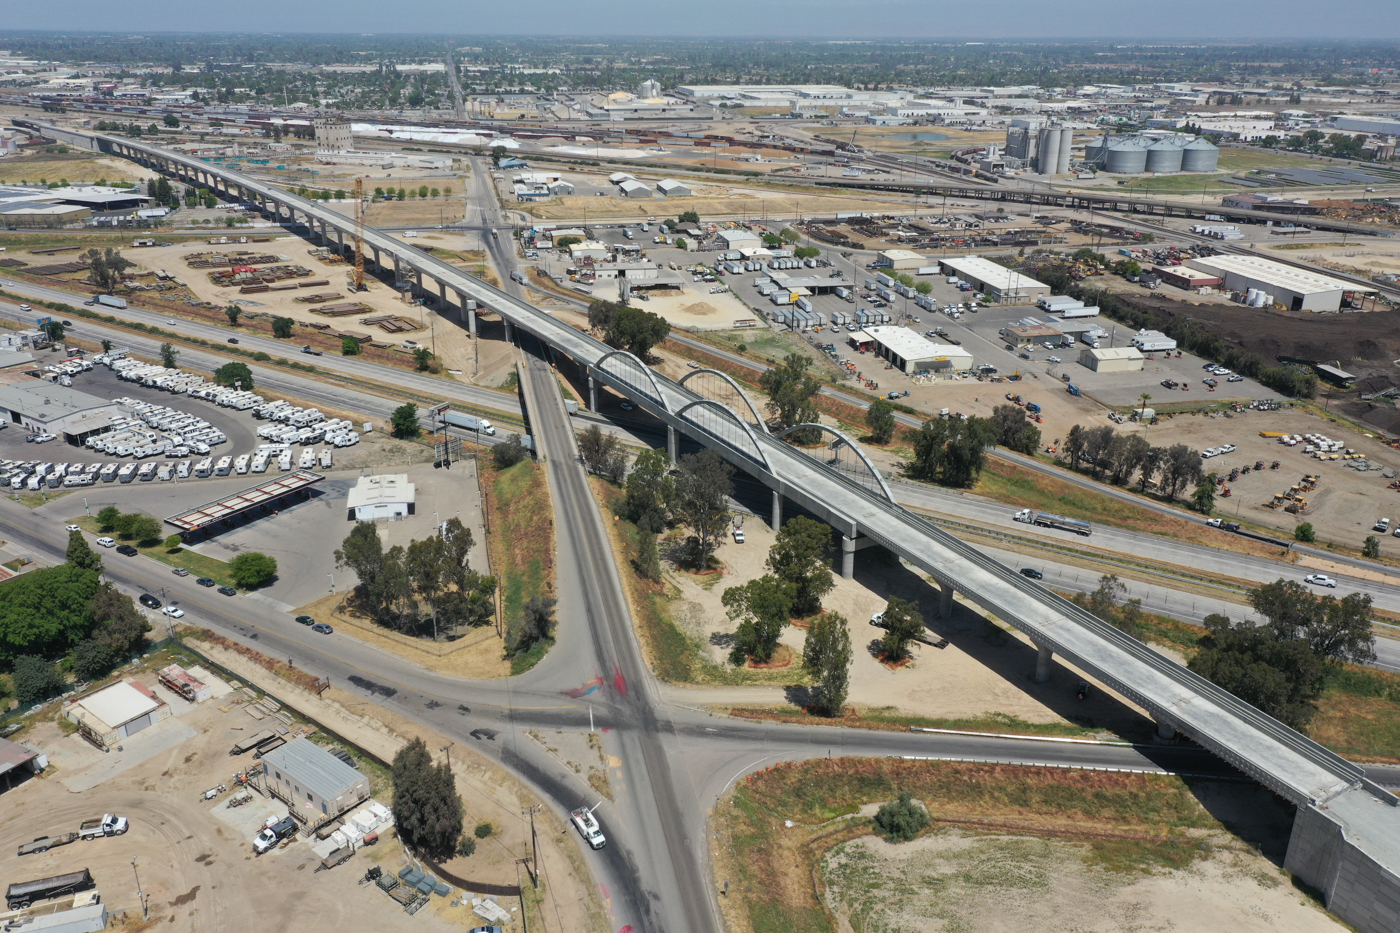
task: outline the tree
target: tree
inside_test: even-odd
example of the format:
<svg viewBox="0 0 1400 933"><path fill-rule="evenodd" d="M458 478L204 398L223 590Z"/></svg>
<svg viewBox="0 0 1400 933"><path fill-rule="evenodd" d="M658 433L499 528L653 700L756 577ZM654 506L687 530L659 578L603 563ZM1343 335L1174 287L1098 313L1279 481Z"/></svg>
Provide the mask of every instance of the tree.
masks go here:
<svg viewBox="0 0 1400 933"><path fill-rule="evenodd" d="M130 596L119 591L109 582L97 588L88 605L88 612L94 622L90 632L92 639L110 651L117 660L139 654L145 647L146 640L145 636L151 629L149 622Z"/></svg>
<svg viewBox="0 0 1400 933"><path fill-rule="evenodd" d="M121 659L116 654L106 647L92 639L85 639L76 646L72 654L71 670L79 680L88 681L99 679L111 671Z"/></svg>
<svg viewBox="0 0 1400 933"><path fill-rule="evenodd" d="M268 583L276 576L278 567L276 559L258 552L244 552L235 556L229 563L230 572L237 586L244 589L255 589Z"/></svg>
<svg viewBox="0 0 1400 933"><path fill-rule="evenodd" d="M990 420L995 431L996 443L1023 454L1033 455L1039 447L1041 434L1039 430L1029 418L1025 409L1015 405L1006 404L995 406Z"/></svg>
<svg viewBox="0 0 1400 933"><path fill-rule="evenodd" d="M433 369L433 363L434 357L431 349L424 347L418 347L413 352L414 359L419 371L428 371Z"/></svg>
<svg viewBox="0 0 1400 933"><path fill-rule="evenodd" d="M498 470L507 469L521 462L529 455L522 442L520 435L513 433L503 441L493 446L492 451L493 464Z"/></svg>
<svg viewBox="0 0 1400 933"><path fill-rule="evenodd" d="M405 188L401 187L396 190L396 199L401 202L405 200L406 196Z"/></svg>
<svg viewBox="0 0 1400 933"><path fill-rule="evenodd" d="M164 540L164 545L168 550L173 551L181 547L185 543L180 534L171 534Z"/></svg>
<svg viewBox="0 0 1400 933"><path fill-rule="evenodd" d="M371 522L361 522L356 524L333 554L337 570L351 569L359 580L358 586L368 595L375 593L377 583L384 567L385 553L376 525Z"/></svg>
<svg viewBox="0 0 1400 933"><path fill-rule="evenodd" d="M911 793L901 792L896 801L884 804L879 809L874 819L874 825L888 842L910 841L931 822L926 809L913 801Z"/></svg>
<svg viewBox="0 0 1400 933"><path fill-rule="evenodd" d="M1082 434L1083 442L1083 460L1089 464L1091 471L1095 478L1100 477L1104 464L1104 458L1116 434L1113 428L1106 426L1084 429Z"/></svg>
<svg viewBox="0 0 1400 933"><path fill-rule="evenodd" d="M405 403L392 411L390 422L393 436L402 439L409 439L418 437L420 433L420 425L416 407L411 403Z"/></svg>
<svg viewBox="0 0 1400 933"><path fill-rule="evenodd" d="M1355 593L1338 600L1330 596L1318 596L1296 581L1281 579L1249 590L1247 594L1254 609L1266 620L1275 638L1281 641L1299 641L1307 644L1310 650L1325 660L1365 663L1374 660L1374 638L1371 631L1371 596Z"/></svg>
<svg viewBox="0 0 1400 933"><path fill-rule="evenodd" d="M886 399L877 399L868 406L865 418L865 423L870 432L870 440L877 444L887 444L892 440L896 427L895 407Z"/></svg>
<svg viewBox="0 0 1400 933"><path fill-rule="evenodd" d="M133 513L125 524L125 537L136 541L139 546L149 546L160 541L163 527L159 519L142 513Z"/></svg>
<svg viewBox="0 0 1400 933"><path fill-rule="evenodd" d="M238 326L238 321L242 314L242 310L240 306L235 304L229 304L225 309L225 313L231 326Z"/></svg>
<svg viewBox="0 0 1400 933"><path fill-rule="evenodd" d="M721 598L729 619L739 623L734 637L735 643L730 655L730 662L736 666L742 665L750 659L757 663L768 663L772 658L782 631L788 624L792 615L793 586L780 580L770 573L743 585L726 588Z"/></svg>
<svg viewBox="0 0 1400 933"><path fill-rule="evenodd" d="M834 588L834 578L827 561L827 553L831 546L832 537L830 527L805 516L796 516L782 525L770 550L766 565L778 579L791 586L792 612L797 617L808 617L820 611L822 598Z"/></svg>
<svg viewBox="0 0 1400 933"><path fill-rule="evenodd" d="M651 349L669 335L671 324L661 315L624 305L616 310L606 334L606 342L610 345L627 351L644 361L648 359Z"/></svg>
<svg viewBox="0 0 1400 933"><path fill-rule="evenodd" d="M33 570L0 584L0 667L7 665L18 655L25 654L53 657L63 654L88 635L94 623L89 604L99 587L99 572L66 564Z"/></svg>
<svg viewBox="0 0 1400 933"><path fill-rule="evenodd" d="M1138 470L1152 448L1148 441L1139 434L1115 434L1104 456L1109 472L1110 481L1116 485L1122 485Z"/></svg>
<svg viewBox="0 0 1400 933"><path fill-rule="evenodd" d="M1362 552L1362 556L1369 559L1379 559L1380 555L1380 551L1379 540L1374 536L1367 536L1363 543Z"/></svg>
<svg viewBox="0 0 1400 933"><path fill-rule="evenodd" d="M597 425L591 425L579 438L578 444L581 457L590 471L607 477L615 483L621 481L626 471L626 454L618 437L612 434L602 432Z"/></svg>
<svg viewBox="0 0 1400 933"><path fill-rule="evenodd" d="M633 462L631 472L627 474L625 495L620 512L623 517L637 525L640 530L657 534L665 530L669 523L676 497L675 481L669 474L670 464L665 450L649 449L639 454Z"/></svg>
<svg viewBox="0 0 1400 933"><path fill-rule="evenodd" d="M423 539L411 541L404 554L404 568L418 596L427 603L432 614L434 640L437 640L437 605L451 583L451 558L447 542L441 534L435 534Z"/></svg>
<svg viewBox="0 0 1400 933"><path fill-rule="evenodd" d="M222 365L214 372L214 380L218 385L235 386L246 391L251 391L255 385L253 375L247 364L242 362L231 362Z"/></svg>
<svg viewBox="0 0 1400 933"><path fill-rule="evenodd" d="M63 691L65 683L56 665L40 657L32 655L24 655L15 659L12 674L16 698L22 704L30 704L49 699Z"/></svg>
<svg viewBox="0 0 1400 933"><path fill-rule="evenodd" d="M271 323L274 336L277 338L288 338L292 336L295 323L295 319L287 317L278 316L273 318Z"/></svg>
<svg viewBox="0 0 1400 933"><path fill-rule="evenodd" d="M1278 638L1267 628L1244 622L1232 625L1228 617L1213 615L1206 619L1210 634L1201 640L1201 647L1188 663L1190 669L1283 723L1296 729L1304 729L1316 711L1315 702L1322 692L1326 671L1326 664L1301 641Z"/></svg>
<svg viewBox="0 0 1400 933"><path fill-rule="evenodd" d="M1141 405L1139 412L1140 419L1145 416L1146 407L1147 403L1152 399L1151 393L1145 392L1140 394L1139 398Z"/></svg>
<svg viewBox="0 0 1400 933"><path fill-rule="evenodd" d="M428 198L430 187L426 185L421 185L417 190L418 197L424 199Z"/></svg>
<svg viewBox="0 0 1400 933"><path fill-rule="evenodd" d="M343 356L355 356L361 354L361 345L359 340L353 337L345 337L342 339L341 352Z"/></svg>
<svg viewBox="0 0 1400 933"><path fill-rule="evenodd" d="M796 353L789 353L780 364L763 372L759 380L760 387L769 395L766 407L782 428L788 428L800 423L814 423L820 419L815 399L821 388L821 383L808 372L809 357Z"/></svg>
<svg viewBox="0 0 1400 933"><path fill-rule="evenodd" d="M1169 500L1174 500L1187 485L1198 481L1204 473L1199 454L1187 445L1177 444L1165 450L1160 467L1161 477L1159 484Z"/></svg>
<svg viewBox="0 0 1400 933"><path fill-rule="evenodd" d="M1313 525L1307 521L1299 524L1295 527L1294 536L1295 540L1305 543L1313 543L1315 540L1315 533Z"/></svg>
<svg viewBox="0 0 1400 933"><path fill-rule="evenodd" d="M166 127L177 128L180 124L179 118L174 114L168 113L163 116L163 122Z"/></svg>
<svg viewBox="0 0 1400 933"><path fill-rule="evenodd" d="M817 708L827 716L841 716L846 697L849 679L849 668L852 658L851 640L846 619L838 613L827 611L814 620L807 633L803 654L803 665L814 680L813 695Z"/></svg>
<svg viewBox="0 0 1400 933"><path fill-rule="evenodd" d="M79 255L79 261L87 264L89 268L88 281L103 292L111 292L121 284L124 271L135 265L120 254L119 250L109 247L102 249L94 247Z"/></svg>
<svg viewBox="0 0 1400 933"><path fill-rule="evenodd" d="M1214 509L1217 481L1216 474L1212 473L1203 477L1194 488L1192 495L1193 508L1202 513L1209 515Z"/></svg>
<svg viewBox="0 0 1400 933"><path fill-rule="evenodd" d="M39 329L43 332L48 341L56 344L63 340L65 332L65 327L61 322L50 320L41 325Z"/></svg>
<svg viewBox="0 0 1400 933"><path fill-rule="evenodd" d="M649 529L638 529L638 551L634 563L635 568L639 576L652 581L660 581L662 577L662 571L657 544L657 534Z"/></svg>
<svg viewBox="0 0 1400 933"><path fill-rule="evenodd" d="M452 856L463 830L463 805L448 764L434 764L427 746L421 738L416 738L396 753L392 766L395 823L399 833L406 844L435 860L444 860Z"/></svg>
<svg viewBox="0 0 1400 933"><path fill-rule="evenodd" d="M535 645L552 637L556 622L554 614L557 601L551 597L536 595L526 601L518 618L510 621L507 627L506 638L506 650L508 655L513 656L527 652Z"/></svg>
<svg viewBox="0 0 1400 933"><path fill-rule="evenodd" d="M552 242L555 249L568 249L570 246L579 244L583 242L582 238L577 236L566 236Z"/></svg>
<svg viewBox="0 0 1400 933"><path fill-rule="evenodd" d="M915 436L913 460L908 469L913 478L946 486L963 487L972 485L976 480L985 462L985 448L995 443L995 429L989 420L975 417L964 421L960 419L932 419L925 422Z"/></svg>
<svg viewBox="0 0 1400 933"><path fill-rule="evenodd" d="M682 224L693 224L697 225L701 222L697 211L689 210L679 214L677 219Z"/></svg>
<svg viewBox="0 0 1400 933"><path fill-rule="evenodd" d="M684 251L688 251L688 241L683 237L674 237L673 243L676 248Z"/></svg>
<svg viewBox="0 0 1400 933"><path fill-rule="evenodd" d="M491 155L494 165L499 166L499 164L506 156L508 151L506 147L501 145L496 145L491 148Z"/></svg>
<svg viewBox="0 0 1400 933"><path fill-rule="evenodd" d="M104 354L109 353L114 345L110 339L103 339L101 342L101 346Z"/></svg>
<svg viewBox="0 0 1400 933"><path fill-rule="evenodd" d="M69 539L65 559L68 564L78 568L100 572L102 568L102 561L99 555L94 552L87 543L81 531L71 531L69 535Z"/></svg>
<svg viewBox="0 0 1400 933"><path fill-rule="evenodd" d="M1150 446L1143 454L1138 466L1139 472L1138 486L1139 491L1145 493L1148 486L1153 483L1153 477L1157 474L1163 459L1164 449Z"/></svg>
<svg viewBox="0 0 1400 933"><path fill-rule="evenodd" d="M798 259L816 258L820 256L820 249L812 246L797 247L794 251L794 257Z"/></svg>
<svg viewBox="0 0 1400 933"><path fill-rule="evenodd" d="M596 299L589 304L588 311L588 320L590 329L606 334L611 331L613 321L618 311L627 306L622 302L614 302L600 299Z"/></svg>
<svg viewBox="0 0 1400 933"><path fill-rule="evenodd" d="M908 645L925 631L924 621L915 603L891 596L883 613L885 633L882 639L882 646L886 659L893 662L901 661L909 655Z"/></svg>
<svg viewBox="0 0 1400 933"><path fill-rule="evenodd" d="M120 509L115 506L108 506L101 509L97 516L97 520L102 531L107 532L114 530L121 515Z"/></svg>
<svg viewBox="0 0 1400 933"><path fill-rule="evenodd" d="M729 519L727 501L732 492L732 469L712 449L680 457L680 471L675 483L676 495L675 511L678 518L694 531L690 541L692 561L697 568L704 569L716 545L716 539L723 531Z"/></svg>

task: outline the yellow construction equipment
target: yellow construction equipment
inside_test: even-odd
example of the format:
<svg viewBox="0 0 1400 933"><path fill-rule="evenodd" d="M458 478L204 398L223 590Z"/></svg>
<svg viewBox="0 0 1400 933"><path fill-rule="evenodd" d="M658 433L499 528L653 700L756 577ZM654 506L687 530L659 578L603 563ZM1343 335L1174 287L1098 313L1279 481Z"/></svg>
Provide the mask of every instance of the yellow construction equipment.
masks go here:
<svg viewBox="0 0 1400 933"><path fill-rule="evenodd" d="M364 234L366 209L363 178L356 176L354 189L355 207L355 237L354 241L355 259L355 268L352 281L352 289L357 292L365 290L364 281Z"/></svg>
<svg viewBox="0 0 1400 933"><path fill-rule="evenodd" d="M1266 438L1274 438L1290 436L1284 432L1268 431L1260 431L1259 436Z"/></svg>

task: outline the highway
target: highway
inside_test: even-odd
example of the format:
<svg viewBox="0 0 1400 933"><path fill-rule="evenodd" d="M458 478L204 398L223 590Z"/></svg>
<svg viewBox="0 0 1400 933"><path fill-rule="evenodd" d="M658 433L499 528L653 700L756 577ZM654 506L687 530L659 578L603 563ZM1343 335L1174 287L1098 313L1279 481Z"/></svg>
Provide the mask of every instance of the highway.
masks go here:
<svg viewBox="0 0 1400 933"><path fill-rule="evenodd" d="M409 263L504 312L520 330L541 335L647 410L752 470L756 460L779 481L778 491L812 509L826 508L844 535L867 534L965 595L1161 715L1164 709L1224 759L1233 761L1296 803L1331 800L1356 810L1368 796L1359 770L1276 723L948 535L831 474L823 465L779 442L749 434L750 450L728 421L702 407L683 420L698 398L646 369L606 369L608 358L595 342L545 315L426 256L400 255ZM552 373L541 362L531 361L527 388L532 426L547 454L560 534L559 561L560 593L582 605L583 624L566 623L561 606L561 643L530 676L500 685L452 684L454 693L470 692L488 702L505 692L513 725L525 718L511 691L545 693L543 677L555 675L554 684L579 684L596 675L610 680L609 713L623 751L624 786L617 803L617 848L602 860L602 873L627 876L629 921L644 929L719 929L703 868L703 807L687 806L686 782L708 791L716 782L670 752L680 735L681 713L654 702L597 511L582 484L582 470L562 451L573 446ZM781 754L812 754L812 735L823 745L839 734L845 754L871 740L842 729L776 729L758 724L746 735L777 736ZM517 742L501 758L564 808L570 805L567 783L550 782ZM260 196L274 197L330 223L344 222L293 196L263 191ZM370 230L365 237L375 249L407 254L402 246ZM585 632L593 651L577 651L577 637L565 648L565 628ZM924 736L901 736L913 749L926 749ZM789 735L805 738L806 752L784 744ZM131 147L131 143L104 137L104 145ZM544 718L561 715L546 709L527 714ZM416 681L437 690L436 677ZM210 171L203 163L192 162L194 171Z"/></svg>

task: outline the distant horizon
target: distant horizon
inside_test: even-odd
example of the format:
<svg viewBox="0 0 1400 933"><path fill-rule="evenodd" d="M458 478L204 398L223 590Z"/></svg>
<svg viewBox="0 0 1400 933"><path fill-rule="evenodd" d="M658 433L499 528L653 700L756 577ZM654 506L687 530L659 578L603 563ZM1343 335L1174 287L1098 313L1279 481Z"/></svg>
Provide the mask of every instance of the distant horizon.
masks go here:
<svg viewBox="0 0 1400 933"><path fill-rule="evenodd" d="M1113 40L1145 46L1192 42L1250 46L1274 42L1351 41L1372 43L1400 38L1400 21L1394 0L1180 0L1166 9L1110 0L1005 0L994 6L971 7L959 0L873 0L857 4L841 0L772 0L764 6L733 0L712 0L700 14L670 14L640 0L596 0L591 4L546 0L509 7L487 4L460 5L441 0L408 0L391 10L365 0L342 0L329 18L323 8L256 0L243 3L235 14L241 22L278 23L279 29L228 29L229 8L161 0L132 0L119 6L93 0L76 0L53 8L42 4L12 5L4 35L34 32L78 37L100 35L331 35L394 36L429 35L499 39L630 39L794 41L1012 41L1038 44ZM1165 22L1146 17L1125 35L1125 14L1169 12L1170 29L1186 31L1170 37L1154 34ZM1072 23L1071 34L1052 36L1047 33L1066 29ZM887 35L896 24L899 38Z"/></svg>

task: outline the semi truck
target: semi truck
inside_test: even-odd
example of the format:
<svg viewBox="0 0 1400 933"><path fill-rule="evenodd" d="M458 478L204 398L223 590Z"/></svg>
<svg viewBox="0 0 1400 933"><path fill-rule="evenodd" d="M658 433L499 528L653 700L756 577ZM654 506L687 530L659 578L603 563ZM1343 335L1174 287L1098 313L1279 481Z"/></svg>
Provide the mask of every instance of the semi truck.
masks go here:
<svg viewBox="0 0 1400 933"><path fill-rule="evenodd" d="M1101 310L1096 306L1083 306L1082 304L1076 307L1067 308L1059 311L1060 317L1065 320L1079 318L1099 316Z"/></svg>
<svg viewBox="0 0 1400 933"><path fill-rule="evenodd" d="M1083 536L1088 536L1092 534L1092 527L1089 522L1046 512L1026 509L1017 512L1013 517L1015 521L1045 527L1074 532Z"/></svg>
<svg viewBox="0 0 1400 933"><path fill-rule="evenodd" d="M94 301L104 306L120 309L126 309L128 305L127 301L122 298L110 295L97 295Z"/></svg>
<svg viewBox="0 0 1400 933"><path fill-rule="evenodd" d="M78 838L77 834L71 832L52 837L40 837L29 843L21 844L18 848L18 856L41 853L53 848L70 844Z"/></svg>
<svg viewBox="0 0 1400 933"><path fill-rule="evenodd" d="M493 436L497 433L495 428L488 420L464 413L448 410L443 412L443 420L448 424L476 432Z"/></svg>
<svg viewBox="0 0 1400 933"><path fill-rule="evenodd" d="M78 893L95 888L95 883L89 870L85 868L79 871L36 880L11 884L8 888L6 898L8 908L12 910L22 909L37 901Z"/></svg>
<svg viewBox="0 0 1400 933"><path fill-rule="evenodd" d="M124 817L117 816L112 814L105 814L101 817L89 819L82 822L77 833L78 839L89 840L106 836L114 836L126 833L129 827L128 820Z"/></svg>

